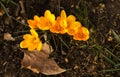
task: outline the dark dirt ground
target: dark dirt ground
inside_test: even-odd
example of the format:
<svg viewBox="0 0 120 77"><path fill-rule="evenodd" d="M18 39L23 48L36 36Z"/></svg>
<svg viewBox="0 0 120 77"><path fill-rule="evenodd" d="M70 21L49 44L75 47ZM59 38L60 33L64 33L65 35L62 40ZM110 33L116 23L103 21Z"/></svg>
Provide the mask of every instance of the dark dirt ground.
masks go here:
<svg viewBox="0 0 120 77"><path fill-rule="evenodd" d="M112 51L113 54L120 58L120 46L116 41L111 33L111 29L113 29L119 36L120 34L120 0L60 0L60 8L59 5L59 0L13 0L17 5L10 3L3 2L3 3L7 9L9 14L12 17L10 18L5 14L1 15L0 18L0 77L51 77L119 77L120 75L120 69L119 71L111 72L99 72L99 71L107 69L115 68L113 64L105 60L102 55L97 55L96 51L98 51L96 45L98 45L98 49L100 47L110 49L108 50L113 50L114 48L114 51ZM32 19L34 15L39 15L39 16L43 15L44 11L47 9L51 10L54 14L58 15L59 13L59 8L61 9L65 9L67 14L74 14L74 10L79 6L80 9L84 9L83 4L85 4L88 9L88 17L85 18L90 20L89 21L91 22L88 27L83 21L82 24L86 26L90 30L91 34L90 39L86 42L78 42L74 41L70 46L72 46L68 49L67 50L64 46L64 55L58 48L58 51L52 52L54 53L50 55L54 57L54 58L60 67L64 68L69 70L61 74L52 76L47 76L40 73L38 74L35 73L30 70L23 68L21 68L21 64L20 63L24 55L19 46L19 44L22 39L22 35L23 35L29 31L29 28L23 24L22 23L28 24L26 22L27 19ZM10 33L15 39L15 41L8 41L3 38L4 33ZM113 57L110 58L118 64L120 64L120 60L118 61ZM99 51L104 53L104 55L109 56L109 54L105 53L105 49L103 49ZM85 45L86 47L83 46Z"/></svg>

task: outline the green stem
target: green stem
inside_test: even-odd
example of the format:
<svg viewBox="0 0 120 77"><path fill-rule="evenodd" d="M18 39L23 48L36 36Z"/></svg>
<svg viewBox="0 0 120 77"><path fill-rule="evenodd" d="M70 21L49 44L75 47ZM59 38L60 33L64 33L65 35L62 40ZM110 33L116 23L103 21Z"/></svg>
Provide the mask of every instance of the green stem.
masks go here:
<svg viewBox="0 0 120 77"><path fill-rule="evenodd" d="M6 8L2 2L0 2L1 7L2 7L6 14L9 18L11 17L8 13L7 9Z"/></svg>

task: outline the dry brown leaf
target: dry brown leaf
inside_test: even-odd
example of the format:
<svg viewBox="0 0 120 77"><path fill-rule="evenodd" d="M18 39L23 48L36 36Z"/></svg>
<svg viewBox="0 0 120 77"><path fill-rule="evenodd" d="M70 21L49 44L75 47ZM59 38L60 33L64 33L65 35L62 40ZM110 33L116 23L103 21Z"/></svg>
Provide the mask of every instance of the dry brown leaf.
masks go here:
<svg viewBox="0 0 120 77"><path fill-rule="evenodd" d="M4 40L11 41L15 41L15 40L10 33L4 33Z"/></svg>
<svg viewBox="0 0 120 77"><path fill-rule="evenodd" d="M0 9L0 16L3 16L5 13L3 9L1 7Z"/></svg>
<svg viewBox="0 0 120 77"><path fill-rule="evenodd" d="M60 68L54 60L54 59L49 58L50 51L49 48L48 49L45 44L45 46L43 44L43 50L40 51L41 52L35 51L32 52L28 51L24 51L24 57L21 63L23 65L21 66L29 69L33 71L34 72L39 73L40 72L46 75L52 75L59 74L67 70ZM45 47L46 47L46 49L44 48ZM47 51L43 51L45 50L46 50Z"/></svg>
<svg viewBox="0 0 120 77"><path fill-rule="evenodd" d="M51 46L46 43L45 42L42 46L42 50L47 53L50 54L53 50Z"/></svg>

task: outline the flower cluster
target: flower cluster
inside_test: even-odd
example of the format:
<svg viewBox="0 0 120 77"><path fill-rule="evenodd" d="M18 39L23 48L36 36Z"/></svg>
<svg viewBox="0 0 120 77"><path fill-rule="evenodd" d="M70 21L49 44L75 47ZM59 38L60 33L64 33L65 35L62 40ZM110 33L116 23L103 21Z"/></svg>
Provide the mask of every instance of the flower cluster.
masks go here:
<svg viewBox="0 0 120 77"><path fill-rule="evenodd" d="M28 50L33 50L35 49L40 50L42 46L42 45L38 37L38 35L35 31L35 29L45 30L49 30L53 33L65 34L66 32L69 35L73 36L73 39L77 40L81 40L85 41L88 40L89 36L89 32L88 29L81 25L82 24L78 21L76 21L76 17L73 15L71 15L67 16L65 11L63 10L61 11L60 16L59 15L56 19L55 16L56 15L52 14L49 10L46 10L44 14L44 16L40 16L40 17L36 15L34 16L33 20L29 19L28 21L27 19L28 24L31 29L31 31L30 29L32 35L28 34L27 34L23 36L24 40L24 41L21 42L20 45L21 48L28 48Z"/></svg>
<svg viewBox="0 0 120 77"><path fill-rule="evenodd" d="M61 11L60 16L57 17L55 21L55 15L53 14L48 10L46 10L44 14L45 15L40 17L35 15L33 20L29 20L27 21L30 27L34 29L38 29L36 28L43 30L49 30L53 33L59 33L61 34L68 33L68 34L73 36L73 39L77 40L81 40L86 41L89 37L89 32L87 28L83 27L79 21L76 21L76 17L73 15L69 15L67 18L66 12L63 10Z"/></svg>

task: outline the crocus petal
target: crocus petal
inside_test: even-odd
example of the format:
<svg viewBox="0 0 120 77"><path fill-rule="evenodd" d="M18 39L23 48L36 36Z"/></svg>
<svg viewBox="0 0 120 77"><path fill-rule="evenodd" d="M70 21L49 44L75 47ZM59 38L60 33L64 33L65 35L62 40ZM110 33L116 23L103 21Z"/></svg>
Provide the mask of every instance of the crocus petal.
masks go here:
<svg viewBox="0 0 120 77"><path fill-rule="evenodd" d="M53 23L55 22L55 15L53 14L51 14L51 16L49 20Z"/></svg>
<svg viewBox="0 0 120 77"><path fill-rule="evenodd" d="M48 20L49 19L51 18L51 14L50 10L46 10L44 14L44 18L45 16Z"/></svg>
<svg viewBox="0 0 120 77"><path fill-rule="evenodd" d="M24 40L24 41L21 42L20 45L21 48L27 48L28 46L28 42Z"/></svg>
<svg viewBox="0 0 120 77"><path fill-rule="evenodd" d="M77 21L76 22L72 22L67 28L67 32L69 35L73 35L78 32L78 28L81 27L81 23Z"/></svg>
<svg viewBox="0 0 120 77"><path fill-rule="evenodd" d="M42 43L40 42L37 47L37 51L40 51L42 48Z"/></svg>
<svg viewBox="0 0 120 77"><path fill-rule="evenodd" d="M44 14L44 16L47 20L48 18L48 21L54 22L55 20L55 15L50 12L50 10L46 10Z"/></svg>
<svg viewBox="0 0 120 77"><path fill-rule="evenodd" d="M75 22L76 18L75 16L71 15L70 14L67 18L67 22L68 26L72 23Z"/></svg>
<svg viewBox="0 0 120 77"><path fill-rule="evenodd" d="M27 22L30 28L37 28L36 22L33 20L27 20Z"/></svg>
<svg viewBox="0 0 120 77"><path fill-rule="evenodd" d="M59 24L60 24L61 27L66 28L67 27L67 23L66 20L61 20Z"/></svg>
<svg viewBox="0 0 120 77"><path fill-rule="evenodd" d="M30 31L33 36L38 37L38 36L37 32L33 29L30 30Z"/></svg>
<svg viewBox="0 0 120 77"><path fill-rule="evenodd" d="M37 24L40 20L40 17L36 15L34 16L34 20Z"/></svg>
<svg viewBox="0 0 120 77"><path fill-rule="evenodd" d="M80 22L76 21L72 23L71 22L70 26L67 27L69 28L78 28L82 26Z"/></svg>
<svg viewBox="0 0 120 77"><path fill-rule="evenodd" d="M35 50L36 46L37 45L31 44L30 44L28 48L29 51L31 51Z"/></svg>
<svg viewBox="0 0 120 77"><path fill-rule="evenodd" d="M67 15L66 17L66 13L63 9L61 12L61 16L60 14L61 18L62 19L66 19Z"/></svg>
<svg viewBox="0 0 120 77"><path fill-rule="evenodd" d="M67 21L70 22L75 22L76 18L74 15L70 15L67 17Z"/></svg>
<svg viewBox="0 0 120 77"><path fill-rule="evenodd" d="M34 37L33 36L29 34L25 34L23 37L23 39L29 40L27 39L33 39Z"/></svg>

